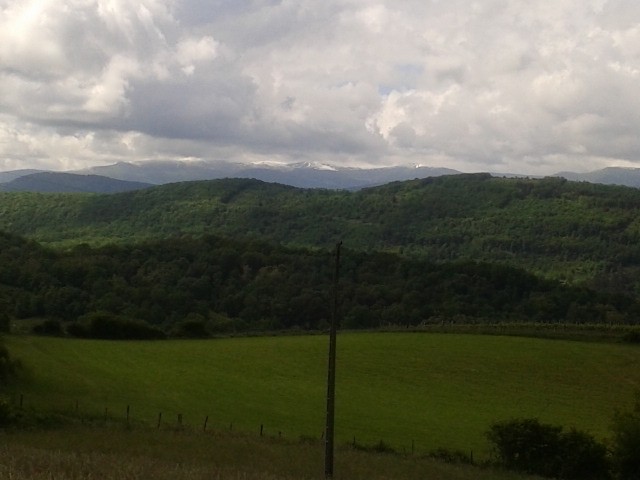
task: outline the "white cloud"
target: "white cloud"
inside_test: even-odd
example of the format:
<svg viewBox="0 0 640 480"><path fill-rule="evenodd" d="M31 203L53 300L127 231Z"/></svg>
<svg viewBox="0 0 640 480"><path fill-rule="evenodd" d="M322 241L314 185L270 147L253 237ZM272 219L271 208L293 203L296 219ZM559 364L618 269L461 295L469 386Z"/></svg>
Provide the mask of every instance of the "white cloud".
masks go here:
<svg viewBox="0 0 640 480"><path fill-rule="evenodd" d="M177 61L182 67L182 71L187 75L193 75L195 70L196 64L211 61L217 56L217 50L218 44L212 37L208 36L198 39L188 38L180 41L177 47Z"/></svg>
<svg viewBox="0 0 640 480"><path fill-rule="evenodd" d="M432 1L350 0L240 0L142 0L134 3L122 0L0 0L0 169L44 164L59 168L117 160L157 158L210 158L294 161L298 159L365 164L414 163L450 166L464 170L508 170L529 173L549 173L639 162L640 107L636 92L640 68L640 7L630 0L534 0Z"/></svg>

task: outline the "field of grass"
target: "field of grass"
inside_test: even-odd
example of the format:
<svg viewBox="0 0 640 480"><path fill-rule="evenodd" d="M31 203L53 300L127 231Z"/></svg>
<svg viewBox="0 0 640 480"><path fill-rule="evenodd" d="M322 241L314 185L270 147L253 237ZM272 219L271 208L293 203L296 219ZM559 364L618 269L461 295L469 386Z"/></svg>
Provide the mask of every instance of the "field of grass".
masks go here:
<svg viewBox="0 0 640 480"><path fill-rule="evenodd" d="M483 434L492 422L515 417L537 417L544 421L585 430L606 439L613 411L631 407L634 392L640 388L640 348L626 345L497 336L414 333L351 333L338 336L336 431L339 441L372 444L382 440L399 451L411 449L412 441L418 454L441 447L473 453L478 459L488 456L488 446ZM163 422L175 424L180 413L185 423L200 429L207 415L209 429L242 431L257 434L262 424L266 434L295 440L302 435L319 439L324 425L327 337L319 335L221 339L197 341L118 342L15 336L5 338L10 351L27 366L31 379L14 394L24 394L24 408L74 410L99 417L107 407L109 416L123 418L129 404L132 420L154 425L161 411Z"/></svg>

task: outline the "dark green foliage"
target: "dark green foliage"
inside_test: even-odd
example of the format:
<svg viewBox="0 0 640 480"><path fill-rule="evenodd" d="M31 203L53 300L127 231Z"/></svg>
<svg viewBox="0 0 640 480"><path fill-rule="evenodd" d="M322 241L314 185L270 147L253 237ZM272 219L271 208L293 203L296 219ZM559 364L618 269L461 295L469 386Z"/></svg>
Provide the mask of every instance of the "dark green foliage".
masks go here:
<svg viewBox="0 0 640 480"><path fill-rule="evenodd" d="M612 429L613 431L613 464L619 480L636 480L640 478L640 394L639 394L634 407L631 411L625 412L618 412L614 417Z"/></svg>
<svg viewBox="0 0 640 480"><path fill-rule="evenodd" d="M52 319L48 319L38 324L32 328L32 332L39 335L44 335L59 336L63 334L63 329L61 324L58 320Z"/></svg>
<svg viewBox="0 0 640 480"><path fill-rule="evenodd" d="M542 424L536 419L517 419L493 424L486 435L493 445L499 463L508 469L551 477L555 476L560 469L561 459L560 443L559 439L562 427Z"/></svg>
<svg viewBox="0 0 640 480"><path fill-rule="evenodd" d="M562 460L558 476L558 478L564 479L581 480L598 480L610 478L610 465L606 446L598 441L592 436L584 432L572 429L567 432L562 433L560 437L562 456Z"/></svg>
<svg viewBox="0 0 640 480"><path fill-rule="evenodd" d="M211 333L290 328L323 329L329 319L330 263L328 253L339 238L349 249L344 257L341 310L344 328L361 328L443 322L516 321L625 324L640 319L640 240L636 212L640 204L640 192L635 189L569 182L559 179L503 179L484 174L451 176L395 183L356 192L299 189L251 180L188 182L114 195L0 194L3 207L0 226L50 242L65 242L73 248L56 253L11 234L0 235L0 305L10 318L44 317L73 322L81 315L102 310L170 329L193 313L204 318ZM89 247L85 242L119 242L122 246ZM209 321L219 314L225 321ZM210 233L235 238L229 241Z"/></svg>
<svg viewBox="0 0 640 480"><path fill-rule="evenodd" d="M55 252L16 238L3 264L11 273L0 279L0 296L9 314L17 319L43 317L50 321L36 328L41 333L56 334L55 321L64 320L69 334L77 336L94 336L87 323L75 324L80 316L102 311L116 318L137 320L179 336L193 337L256 330L275 330L297 328L316 330L325 329L330 317L332 264L330 251L283 248L263 243L227 239L211 236L196 238L181 236L162 241L144 242L129 246L108 246L97 248L81 245L65 252ZM340 311L344 328L376 328L396 325L416 326L429 324L526 321L588 323L632 323L639 315L640 305L630 297L604 293L547 280L509 266L468 261L439 264L388 253L361 253L345 248L341 270Z"/></svg>
<svg viewBox="0 0 640 480"><path fill-rule="evenodd" d="M232 179L165 185L138 191L112 195L92 195L8 193L0 194L3 211L0 217L0 228L43 241L75 245L79 242L107 243L166 237L182 232L197 236L206 233L242 238L260 238L272 243L330 249L339 238L356 250L386 250L425 258L438 263L454 259L504 263L571 282L592 282L600 288L636 294L640 291L637 272L640 267L640 241L637 214L640 203L640 190L632 188L570 182L556 178L534 179L494 178L487 174L450 176L393 183L356 192L301 189L251 180Z"/></svg>
<svg viewBox="0 0 640 480"><path fill-rule="evenodd" d="M77 336L89 338L119 340L130 339L142 340L143 339L158 339L165 338L165 334L160 330L142 322L104 312L95 312L82 317L79 324L74 327L69 333Z"/></svg>
<svg viewBox="0 0 640 480"><path fill-rule="evenodd" d="M576 480L600 480L610 478L606 447L595 440L591 435L573 429L564 433L562 427L541 423L536 419L516 419L493 424L487 433L487 437L492 444L499 464L511 470L553 478Z"/></svg>
<svg viewBox="0 0 640 480"><path fill-rule="evenodd" d="M10 330L10 319L8 314L4 311L0 311L0 333L8 333ZM6 308L6 304L5 306L2 308Z"/></svg>
<svg viewBox="0 0 640 480"><path fill-rule="evenodd" d="M18 378L22 365L20 361L12 358L6 346L2 343L0 338L0 392L4 390L5 387L13 382Z"/></svg>
<svg viewBox="0 0 640 480"><path fill-rule="evenodd" d="M171 333L171 336L183 338L206 338L210 336L205 319L202 316L195 314L180 322L174 327Z"/></svg>
<svg viewBox="0 0 640 480"><path fill-rule="evenodd" d="M210 316L209 321L207 326L209 331L213 334L220 334L233 333L233 332L245 330L246 328L242 321L232 319L224 315L212 313Z"/></svg>
<svg viewBox="0 0 640 480"><path fill-rule="evenodd" d="M624 343L639 344L640 342L640 331L638 330L634 330L628 332L623 335L622 340Z"/></svg>
<svg viewBox="0 0 640 480"><path fill-rule="evenodd" d="M12 425L16 422L16 417L14 409L11 404L9 400L3 396L0 396L0 428L4 428Z"/></svg>

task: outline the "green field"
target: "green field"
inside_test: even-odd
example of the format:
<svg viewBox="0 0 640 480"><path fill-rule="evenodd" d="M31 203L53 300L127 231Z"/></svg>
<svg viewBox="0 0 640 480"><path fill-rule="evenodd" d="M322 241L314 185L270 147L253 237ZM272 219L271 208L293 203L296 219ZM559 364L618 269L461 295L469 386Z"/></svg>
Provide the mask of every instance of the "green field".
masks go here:
<svg viewBox="0 0 640 480"><path fill-rule="evenodd" d="M478 459L486 456L488 447L483 434L492 421L525 416L589 431L600 438L607 438L610 419L616 409L626 409L632 404L634 392L640 389L640 348L626 345L495 336L413 333L351 333L338 335L336 434L341 442L375 443L382 440L399 450L410 448L412 440L418 453L441 447L473 452ZM106 407L110 415L124 417L127 405L131 405L131 419L154 425L160 411L164 422L174 422L181 413L185 423L200 427L208 415L210 428L258 432L262 423L266 434L295 439L302 435L320 438L324 423L327 337L319 335L221 339L197 341L113 342L19 336L5 338L10 351L27 366L31 380L19 389L27 408L73 410L77 400L80 413L102 415Z"/></svg>

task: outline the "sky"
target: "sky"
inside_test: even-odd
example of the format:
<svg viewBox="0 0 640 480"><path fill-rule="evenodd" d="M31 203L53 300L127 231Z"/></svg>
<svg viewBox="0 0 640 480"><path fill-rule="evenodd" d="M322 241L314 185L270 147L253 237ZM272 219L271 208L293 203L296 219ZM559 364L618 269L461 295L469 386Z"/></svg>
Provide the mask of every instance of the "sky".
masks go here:
<svg viewBox="0 0 640 480"><path fill-rule="evenodd" d="M293 163L316 162L342 166L376 167L396 165L447 167L469 172L552 174L561 171L588 171L610 166L640 167L640 2L633 0L363 0L0 0L0 170L31 168L70 170L124 161L181 160Z"/></svg>

